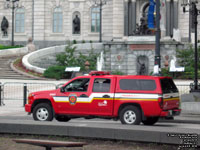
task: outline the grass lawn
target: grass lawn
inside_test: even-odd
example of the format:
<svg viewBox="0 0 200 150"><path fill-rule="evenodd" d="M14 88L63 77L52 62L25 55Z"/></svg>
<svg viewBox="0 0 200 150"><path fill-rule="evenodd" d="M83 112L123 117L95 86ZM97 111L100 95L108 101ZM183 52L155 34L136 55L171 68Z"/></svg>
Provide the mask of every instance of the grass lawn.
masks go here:
<svg viewBox="0 0 200 150"><path fill-rule="evenodd" d="M24 46L15 45L17 46L8 46L0 45L0 50L2 50L14 48L19 48Z"/></svg>

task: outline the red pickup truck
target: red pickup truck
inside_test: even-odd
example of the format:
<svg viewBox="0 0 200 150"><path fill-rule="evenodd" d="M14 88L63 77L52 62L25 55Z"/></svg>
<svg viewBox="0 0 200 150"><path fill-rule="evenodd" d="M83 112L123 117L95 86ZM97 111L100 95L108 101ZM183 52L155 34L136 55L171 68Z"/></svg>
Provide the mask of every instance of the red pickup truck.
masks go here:
<svg viewBox="0 0 200 150"><path fill-rule="evenodd" d="M73 118L82 117L89 119L98 117L117 120L119 119L122 124L132 124L139 125L141 122L146 125L152 125L156 123L160 117L172 117L180 114L179 103L180 103L178 90L172 79L168 77L152 76L118 75L111 75L107 72L92 71L88 76L82 76L74 78L58 89L49 91L43 91L30 93L28 99L28 104L25 105L25 109L29 114L33 113L34 120L45 121L52 121L54 117L59 121L68 121Z"/></svg>

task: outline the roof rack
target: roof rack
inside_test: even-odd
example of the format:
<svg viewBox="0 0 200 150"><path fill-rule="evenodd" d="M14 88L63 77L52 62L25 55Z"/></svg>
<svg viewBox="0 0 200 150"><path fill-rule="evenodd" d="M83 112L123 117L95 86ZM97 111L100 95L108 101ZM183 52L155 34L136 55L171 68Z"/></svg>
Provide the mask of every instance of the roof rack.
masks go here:
<svg viewBox="0 0 200 150"><path fill-rule="evenodd" d="M91 71L89 74L89 75L94 76L106 75L110 75L110 72L108 71Z"/></svg>

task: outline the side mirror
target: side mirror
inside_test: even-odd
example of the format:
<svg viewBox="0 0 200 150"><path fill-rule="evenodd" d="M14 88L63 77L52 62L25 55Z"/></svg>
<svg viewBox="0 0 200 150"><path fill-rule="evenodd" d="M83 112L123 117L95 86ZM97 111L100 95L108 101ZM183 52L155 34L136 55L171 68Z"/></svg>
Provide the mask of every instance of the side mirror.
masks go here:
<svg viewBox="0 0 200 150"><path fill-rule="evenodd" d="M61 87L60 90L61 93L64 93L65 91L64 87Z"/></svg>

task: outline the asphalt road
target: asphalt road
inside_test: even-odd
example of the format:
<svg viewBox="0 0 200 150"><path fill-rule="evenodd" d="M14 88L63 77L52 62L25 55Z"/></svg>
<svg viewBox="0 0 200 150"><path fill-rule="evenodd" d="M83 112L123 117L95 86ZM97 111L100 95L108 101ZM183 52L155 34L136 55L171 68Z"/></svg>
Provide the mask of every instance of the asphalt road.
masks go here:
<svg viewBox="0 0 200 150"><path fill-rule="evenodd" d="M25 134L48 135L67 136L74 137L102 139L113 140L121 140L141 142L161 143L170 144L177 144L180 146L200 146L200 124L181 123L163 122L159 122L152 126L146 126L142 124L140 125L122 125L120 121L116 121L100 119L93 119L87 120L82 118L78 119L73 119L68 122L59 122L55 120L50 122L46 122L34 121L31 115L27 115L25 112L21 111L21 112L9 114L0 115L0 133L8 133Z"/></svg>

